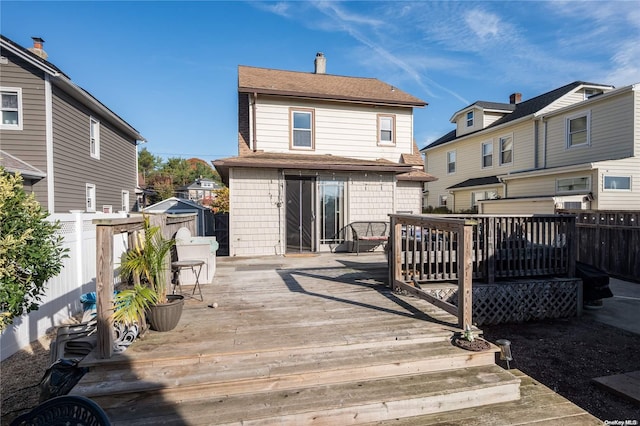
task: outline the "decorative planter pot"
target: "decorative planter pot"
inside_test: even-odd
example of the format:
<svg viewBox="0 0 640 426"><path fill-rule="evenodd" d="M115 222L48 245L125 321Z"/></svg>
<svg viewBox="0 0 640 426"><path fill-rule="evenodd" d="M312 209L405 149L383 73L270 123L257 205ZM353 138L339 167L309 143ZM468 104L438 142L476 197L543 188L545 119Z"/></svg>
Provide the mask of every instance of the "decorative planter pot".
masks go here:
<svg viewBox="0 0 640 426"><path fill-rule="evenodd" d="M459 336L452 339L452 344L463 349L477 352L487 350L491 348L491 344L482 338L476 337L473 341L469 341L462 337Z"/></svg>
<svg viewBox="0 0 640 426"><path fill-rule="evenodd" d="M154 305L150 307L147 313L147 320L149 323L152 330L163 332L172 330L176 327L181 317L184 303L184 297L181 295L168 295L167 297L169 301L168 303Z"/></svg>

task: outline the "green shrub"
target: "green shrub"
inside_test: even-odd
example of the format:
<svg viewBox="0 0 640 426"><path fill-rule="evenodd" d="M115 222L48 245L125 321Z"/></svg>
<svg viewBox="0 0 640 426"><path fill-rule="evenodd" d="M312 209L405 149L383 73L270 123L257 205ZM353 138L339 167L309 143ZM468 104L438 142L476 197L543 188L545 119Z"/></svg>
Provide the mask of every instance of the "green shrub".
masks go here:
<svg viewBox="0 0 640 426"><path fill-rule="evenodd" d="M48 280L60 273L62 266L62 259L67 257L67 250L62 247L62 237L55 234L60 224L47 221L48 212L44 211L33 195L25 192L22 183L22 177L18 174L14 176L8 173L4 168L0 167L0 330L4 330L15 318L38 308Z"/></svg>

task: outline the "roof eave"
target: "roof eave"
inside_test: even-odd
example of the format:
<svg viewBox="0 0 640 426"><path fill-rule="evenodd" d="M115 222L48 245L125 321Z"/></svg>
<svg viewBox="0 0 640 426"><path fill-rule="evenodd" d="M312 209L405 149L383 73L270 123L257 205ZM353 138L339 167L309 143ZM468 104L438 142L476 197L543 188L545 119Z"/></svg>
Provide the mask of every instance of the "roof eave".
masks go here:
<svg viewBox="0 0 640 426"><path fill-rule="evenodd" d="M344 102L364 104L369 104L401 107L424 107L428 105L428 103L423 101L418 102L400 101L385 99L373 99L358 98L346 96L329 95L325 94L301 92L277 90L261 88L239 87L238 90L239 93L247 93L251 94L255 93L259 94L286 97L293 97L302 99L323 100L327 101Z"/></svg>

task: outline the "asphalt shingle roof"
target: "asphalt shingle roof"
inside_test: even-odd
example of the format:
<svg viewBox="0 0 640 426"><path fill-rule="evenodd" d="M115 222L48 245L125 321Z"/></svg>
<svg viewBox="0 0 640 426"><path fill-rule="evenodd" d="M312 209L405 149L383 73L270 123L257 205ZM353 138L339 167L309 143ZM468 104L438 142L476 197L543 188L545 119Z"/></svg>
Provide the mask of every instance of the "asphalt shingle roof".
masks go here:
<svg viewBox="0 0 640 426"><path fill-rule="evenodd" d="M580 81L575 81L566 85L517 104L513 104L513 111L485 128L472 133L464 134L465 137L485 130L493 128L529 115L536 113L576 88L581 85L607 86L601 84L591 83ZM423 149L433 148L456 139L456 131L452 130L427 146ZM491 105L490 109L499 109L494 107L499 106L510 105L512 104L505 104L481 101L479 101L471 105Z"/></svg>
<svg viewBox="0 0 640 426"><path fill-rule="evenodd" d="M374 78L351 77L326 74L321 74L279 70L244 66L238 66L238 88L239 92L301 97L363 103L382 104L415 107L425 107L426 102L393 86Z"/></svg>
<svg viewBox="0 0 640 426"><path fill-rule="evenodd" d="M454 189L470 187L488 185L497 184L501 182L496 176L487 176L489 177L472 178L451 186L445 189Z"/></svg>

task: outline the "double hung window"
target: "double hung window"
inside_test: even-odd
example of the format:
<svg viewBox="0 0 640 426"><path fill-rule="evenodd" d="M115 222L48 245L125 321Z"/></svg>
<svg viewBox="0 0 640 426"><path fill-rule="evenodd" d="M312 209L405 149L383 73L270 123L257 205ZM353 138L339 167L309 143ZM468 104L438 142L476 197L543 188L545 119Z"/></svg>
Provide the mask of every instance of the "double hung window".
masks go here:
<svg viewBox="0 0 640 426"><path fill-rule="evenodd" d="M90 126L89 130L90 136L90 153L91 157L98 159L100 158L100 122L94 118L90 116Z"/></svg>
<svg viewBox="0 0 640 426"><path fill-rule="evenodd" d="M500 165L509 164L513 163L513 140L512 136L505 136L500 138Z"/></svg>
<svg viewBox="0 0 640 426"><path fill-rule="evenodd" d="M314 121L314 115L313 110L291 110L291 147L295 149L314 149L314 131L313 127Z"/></svg>
<svg viewBox="0 0 640 426"><path fill-rule="evenodd" d="M387 145L391 144L395 144L395 117L392 115L378 115L378 144Z"/></svg>
<svg viewBox="0 0 640 426"><path fill-rule="evenodd" d="M0 106L1 116L0 127L1 129L22 130L23 123L22 122L22 88L3 88L0 89L1 102Z"/></svg>
<svg viewBox="0 0 640 426"><path fill-rule="evenodd" d="M590 113L583 113L567 118L566 125L566 144L567 148L572 148L572 147L588 145L590 144Z"/></svg>
<svg viewBox="0 0 640 426"><path fill-rule="evenodd" d="M450 174L454 174L456 171L456 151L450 151L448 152L447 153L447 173Z"/></svg>
<svg viewBox="0 0 640 426"><path fill-rule="evenodd" d="M492 167L493 165L493 142L482 143L482 167L485 168Z"/></svg>

